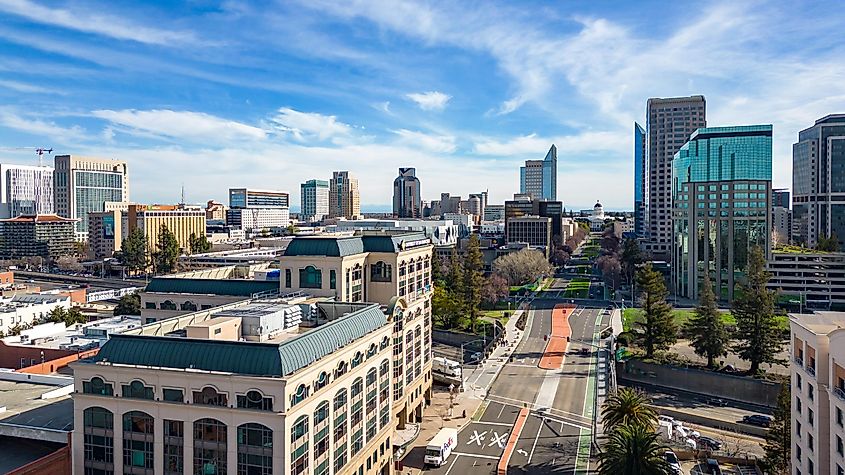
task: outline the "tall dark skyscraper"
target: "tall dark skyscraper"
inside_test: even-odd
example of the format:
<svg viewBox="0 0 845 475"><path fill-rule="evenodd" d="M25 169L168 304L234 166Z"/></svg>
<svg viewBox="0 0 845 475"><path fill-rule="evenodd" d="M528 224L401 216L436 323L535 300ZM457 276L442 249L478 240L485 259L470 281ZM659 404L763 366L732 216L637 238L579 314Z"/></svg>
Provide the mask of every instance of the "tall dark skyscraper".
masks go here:
<svg viewBox="0 0 845 475"><path fill-rule="evenodd" d="M415 175L415 168L399 168L399 175L394 181L393 204L393 213L396 217L403 218L417 218L422 216L420 186L420 181Z"/></svg>
<svg viewBox="0 0 845 475"><path fill-rule="evenodd" d="M820 238L834 236L838 238L841 249L845 241L845 114L836 114L826 116L816 121L813 126L799 132L798 142L793 145L793 221L797 231L797 239L799 243L809 247L816 246Z"/></svg>
<svg viewBox="0 0 845 475"><path fill-rule="evenodd" d="M644 128L635 122L634 127L634 210L635 232L638 238L645 238L647 235L647 196L648 192L647 187L648 182L647 177L648 164L646 150L646 132Z"/></svg>
<svg viewBox="0 0 845 475"><path fill-rule="evenodd" d="M647 161L648 165L646 187L648 200L646 205L648 213L647 218L647 235L646 248L656 259L671 260L670 248L672 240L672 163L674 156L689 139L692 133L700 128L706 127L706 105L704 96L697 96L666 98L652 98L648 100L646 113L647 151Z"/></svg>

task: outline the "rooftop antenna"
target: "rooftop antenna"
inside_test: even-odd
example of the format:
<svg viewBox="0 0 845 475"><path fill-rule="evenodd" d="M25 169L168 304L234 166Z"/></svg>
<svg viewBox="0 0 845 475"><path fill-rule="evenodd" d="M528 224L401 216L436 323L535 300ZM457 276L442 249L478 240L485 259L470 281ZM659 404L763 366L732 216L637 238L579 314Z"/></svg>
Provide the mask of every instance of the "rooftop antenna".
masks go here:
<svg viewBox="0 0 845 475"><path fill-rule="evenodd" d="M185 192L184 183L182 183L181 188L181 200L180 204L184 205L185 203Z"/></svg>

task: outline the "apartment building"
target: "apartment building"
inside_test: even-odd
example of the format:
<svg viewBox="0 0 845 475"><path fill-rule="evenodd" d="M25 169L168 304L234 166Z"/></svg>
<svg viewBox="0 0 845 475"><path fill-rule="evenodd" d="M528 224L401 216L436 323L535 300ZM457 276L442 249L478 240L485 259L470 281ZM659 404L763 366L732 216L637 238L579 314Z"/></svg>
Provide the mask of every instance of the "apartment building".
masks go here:
<svg viewBox="0 0 845 475"><path fill-rule="evenodd" d="M53 167L33 166L11 164L0 164L0 218L13 218L23 214L55 214Z"/></svg>
<svg viewBox="0 0 845 475"><path fill-rule="evenodd" d="M74 371L74 399L73 473L154 474L332 474L387 475L393 473L393 463L391 403L395 400L391 383L393 352L391 342L394 325L405 317L401 302L384 310L377 304L324 302L318 305L325 324L283 333L266 342L241 341L249 327L233 316L220 317L213 312L200 312L152 324L111 337L94 359L72 364Z"/></svg>
<svg viewBox="0 0 845 475"><path fill-rule="evenodd" d="M14 218L0 220L0 258L15 259L26 257L39 257L45 260L54 260L63 256L73 255L76 251L74 227L76 221L55 215L21 215Z"/></svg>
<svg viewBox="0 0 845 475"><path fill-rule="evenodd" d="M792 451L792 474L797 475L824 474L845 474L845 312L818 312L814 314L790 314L791 348L790 380L792 397Z"/></svg>

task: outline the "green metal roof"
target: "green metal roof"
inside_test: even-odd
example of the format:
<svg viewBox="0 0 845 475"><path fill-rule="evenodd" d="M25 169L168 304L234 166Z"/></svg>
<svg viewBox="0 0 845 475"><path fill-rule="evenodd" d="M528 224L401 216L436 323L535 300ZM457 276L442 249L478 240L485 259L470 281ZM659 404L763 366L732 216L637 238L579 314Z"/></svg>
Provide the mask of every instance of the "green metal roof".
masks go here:
<svg viewBox="0 0 845 475"><path fill-rule="evenodd" d="M364 247L360 237L327 238L325 237L295 237L289 244L285 251L285 256L323 256L338 257L359 254L364 252Z"/></svg>
<svg viewBox="0 0 845 475"><path fill-rule="evenodd" d="M146 287L146 292L201 294L210 294L248 297L256 293L275 290L279 290L279 283L270 281L240 280L203 279L183 278L153 278Z"/></svg>
<svg viewBox="0 0 845 475"><path fill-rule="evenodd" d="M92 361L120 364L172 368L190 368L255 376L287 376L303 368L383 326L387 323L387 318L378 305L373 304L279 344L223 341L184 338L117 334L112 336L103 346Z"/></svg>
<svg viewBox="0 0 845 475"><path fill-rule="evenodd" d="M364 249L369 252L400 252L403 241L408 243L420 241L431 241L422 233L402 233L404 234L366 235L361 237L364 245Z"/></svg>

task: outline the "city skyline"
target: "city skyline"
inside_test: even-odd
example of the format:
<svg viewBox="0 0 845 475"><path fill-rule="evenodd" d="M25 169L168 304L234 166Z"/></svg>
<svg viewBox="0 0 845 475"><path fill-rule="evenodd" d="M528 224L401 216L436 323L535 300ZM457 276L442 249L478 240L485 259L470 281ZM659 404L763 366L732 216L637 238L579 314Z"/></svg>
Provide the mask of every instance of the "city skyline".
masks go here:
<svg viewBox="0 0 845 475"><path fill-rule="evenodd" d="M188 202L222 201L230 185L285 190L297 204L299 183L312 178L328 179L332 170L346 169L361 178L362 209L389 209L395 169L414 166L427 186L423 199L434 199L442 190L465 195L472 189L489 189L492 203L502 202L519 189L519 166L527 159L541 159L552 142L558 146L560 187L557 193L568 209L588 208L596 197L609 209L632 209L631 123L643 123L646 98L704 94L708 99L708 120L722 125L773 123L774 187L791 187L791 148L800 130L817 118L845 109L845 86L834 79L845 75L839 56L844 45L808 32L841 28L843 20L814 5L650 4L608 7L584 5L563 12L538 3L476 9L463 5L442 7L408 2L395 9L372 1L341 6L321 2L296 2L264 10L252 4L120 7L103 2L58 6L24 0L0 3L5 22L0 32L0 82L5 105L0 110L0 162L36 164L32 147L53 147L56 153L126 160L133 173L133 198L140 202L178 202L184 175L194 178L186 190ZM656 35L649 26L649 12L659 11L669 29ZM698 68L685 67L688 57L698 57ZM461 189L445 185L460 177ZM770 24L789 25L774 32Z"/></svg>

